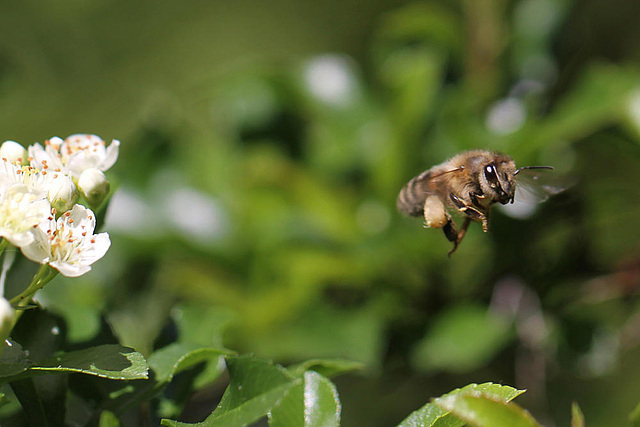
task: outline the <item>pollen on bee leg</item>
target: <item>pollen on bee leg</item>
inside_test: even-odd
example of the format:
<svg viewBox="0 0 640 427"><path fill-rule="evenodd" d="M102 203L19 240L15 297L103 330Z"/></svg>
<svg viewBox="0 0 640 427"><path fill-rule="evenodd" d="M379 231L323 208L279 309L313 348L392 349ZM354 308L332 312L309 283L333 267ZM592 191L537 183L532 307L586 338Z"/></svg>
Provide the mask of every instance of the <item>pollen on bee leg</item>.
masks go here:
<svg viewBox="0 0 640 427"><path fill-rule="evenodd" d="M440 228L444 227L448 220L444 204L437 196L429 196L426 200L424 206L424 210L425 226L433 228Z"/></svg>

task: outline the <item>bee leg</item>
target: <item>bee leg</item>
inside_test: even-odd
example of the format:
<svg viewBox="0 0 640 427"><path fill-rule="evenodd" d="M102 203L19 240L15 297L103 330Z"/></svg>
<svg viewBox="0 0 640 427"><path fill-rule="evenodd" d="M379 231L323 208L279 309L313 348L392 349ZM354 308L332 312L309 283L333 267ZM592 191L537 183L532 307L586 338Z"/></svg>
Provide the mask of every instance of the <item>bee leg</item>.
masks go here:
<svg viewBox="0 0 640 427"><path fill-rule="evenodd" d="M481 211L485 208L479 208L471 206L454 194L452 192L450 195L450 199L459 211L465 214L469 218L476 220L482 221L484 231L486 220L486 214Z"/></svg>
<svg viewBox="0 0 640 427"><path fill-rule="evenodd" d="M482 228L485 233L489 231L488 216L488 211L487 214L483 216L482 220L481 218L482 224Z"/></svg>
<svg viewBox="0 0 640 427"><path fill-rule="evenodd" d="M461 230L458 232L455 225L452 220L444 229L445 234L450 241L454 243L453 247L448 253L449 257L454 253L464 237L471 221L471 219L467 217L464 222Z"/></svg>
<svg viewBox="0 0 640 427"><path fill-rule="evenodd" d="M485 210L481 203L479 199L483 199L487 197L483 195L472 191L469 193L469 197L472 202L472 204L476 207L481 210Z"/></svg>
<svg viewBox="0 0 640 427"><path fill-rule="evenodd" d="M454 221L449 216L447 222L443 227L443 231L445 235L450 242L454 243L454 249L448 254L451 254L457 248L458 242L458 233L456 225Z"/></svg>

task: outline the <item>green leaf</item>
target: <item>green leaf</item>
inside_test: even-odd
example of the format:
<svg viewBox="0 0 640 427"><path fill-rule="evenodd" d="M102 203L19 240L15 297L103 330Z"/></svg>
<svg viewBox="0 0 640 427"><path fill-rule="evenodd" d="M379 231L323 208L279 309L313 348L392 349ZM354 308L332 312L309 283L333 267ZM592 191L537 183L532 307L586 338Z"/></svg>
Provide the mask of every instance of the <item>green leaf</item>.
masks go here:
<svg viewBox="0 0 640 427"><path fill-rule="evenodd" d="M228 357L227 362L230 378L230 383L225 392L220 403L214 412L203 422L195 424L188 424L166 419L162 420L162 425L171 426L186 426L193 425L203 427L214 427L245 426L266 415L277 402L281 400L292 387L301 383L301 380L293 378L285 369L266 360L255 358L249 355Z"/></svg>
<svg viewBox="0 0 640 427"><path fill-rule="evenodd" d="M379 366L383 343L382 341L383 327L382 319L372 306L354 310L347 310L323 306L310 309L283 328L279 330L277 336L264 334L254 337L253 349L274 359L302 360L316 358L342 358L361 362L368 368Z"/></svg>
<svg viewBox="0 0 640 427"><path fill-rule="evenodd" d="M19 401L22 407L24 413L31 426L37 426L46 427L51 425L44 405L37 391L33 378L27 378L11 382L11 387Z"/></svg>
<svg viewBox="0 0 640 427"><path fill-rule="evenodd" d="M223 335L233 319L235 315L230 309L224 307L208 305L183 303L171 310L172 317L176 323L179 333L178 342L188 345L218 349L223 349ZM210 360L194 381L193 387L197 390L214 382L224 370L224 365L217 360ZM224 354L233 354L227 350L224 350Z"/></svg>
<svg viewBox="0 0 640 427"><path fill-rule="evenodd" d="M288 370L293 376L300 377L304 375L306 371L312 370L326 377L331 377L361 369L365 366L363 363L341 359L312 359L289 367Z"/></svg>
<svg viewBox="0 0 640 427"><path fill-rule="evenodd" d="M216 359L223 355L229 355L234 352L224 349L205 347L195 344L173 343L153 353L149 360L149 365L156 375L156 381L159 383L170 382L174 375L199 363L207 360Z"/></svg>
<svg viewBox="0 0 640 427"><path fill-rule="evenodd" d="M535 124L536 132L525 136L518 142L522 151L531 152L560 140L568 140L573 141L584 137L605 126L624 120L630 95L637 89L640 76L636 70L601 63L591 65L574 86L559 102L557 106L547 118Z"/></svg>
<svg viewBox="0 0 640 427"><path fill-rule="evenodd" d="M629 415L629 420L630 420L634 427L640 427L640 402Z"/></svg>
<svg viewBox="0 0 640 427"><path fill-rule="evenodd" d="M378 44L388 45L386 50L393 51L397 50L397 45L406 45L419 39L425 45L436 46L457 55L461 54L464 49L463 25L460 21L460 17L453 11L435 2L413 2L387 14L381 23L377 36Z"/></svg>
<svg viewBox="0 0 640 427"><path fill-rule="evenodd" d="M542 427L530 414L530 413L514 403L497 400L489 395L478 392L470 391L446 396L434 399L433 403L437 406L474 427Z"/></svg>
<svg viewBox="0 0 640 427"><path fill-rule="evenodd" d="M286 395L271 411L269 415L269 427L287 427L291 426L310 427L337 427L340 423L340 415L341 407L336 388L330 380L314 371L308 371L303 374L304 382L293 387Z"/></svg>
<svg viewBox="0 0 640 427"><path fill-rule="evenodd" d="M584 416L579 406L576 402L572 403L571 411L572 415L571 422L571 427L585 427L585 421Z"/></svg>
<svg viewBox="0 0 640 427"><path fill-rule="evenodd" d="M222 335L233 319L234 315L229 309L218 307L213 307L210 305L182 304L172 310L172 316L176 323L179 331L179 341L192 344L200 344L201 347L214 347L221 348L223 345Z"/></svg>
<svg viewBox="0 0 640 427"><path fill-rule="evenodd" d="M121 380L146 379L148 375L148 366L143 356L139 353L130 348L117 345L102 345L73 352L65 353L42 362L29 369L33 371L56 372L74 372L88 374L110 379Z"/></svg>
<svg viewBox="0 0 640 427"><path fill-rule="evenodd" d="M109 411L103 411L100 415L99 427L120 427L121 425L119 420L116 415Z"/></svg>
<svg viewBox="0 0 640 427"><path fill-rule="evenodd" d="M428 403L401 422L397 427L460 427L465 423L448 412L448 411L437 406L432 403ZM523 393L525 390L519 390L512 387L491 383L483 383L481 384L470 384L460 389L454 390L441 397L453 396L461 393L478 392L502 402L508 402Z"/></svg>
<svg viewBox="0 0 640 427"><path fill-rule="evenodd" d="M173 302L173 295L155 288L147 292L129 299L124 304L120 304L115 310L108 313L107 320L113 332L118 338L119 342L124 345L138 350L141 354L148 355L152 353L154 341L164 326Z"/></svg>
<svg viewBox="0 0 640 427"><path fill-rule="evenodd" d="M2 343L3 349L0 359L0 383L6 382L4 381L27 370L31 364L22 348L18 343L9 340L9 345Z"/></svg>
<svg viewBox="0 0 640 427"><path fill-rule="evenodd" d="M505 345L512 336L511 322L488 312L485 307L467 305L457 306L445 312L436 318L427 334L417 345L413 353L412 362L416 368L424 371L435 370L443 370L453 372L467 372L485 364Z"/></svg>

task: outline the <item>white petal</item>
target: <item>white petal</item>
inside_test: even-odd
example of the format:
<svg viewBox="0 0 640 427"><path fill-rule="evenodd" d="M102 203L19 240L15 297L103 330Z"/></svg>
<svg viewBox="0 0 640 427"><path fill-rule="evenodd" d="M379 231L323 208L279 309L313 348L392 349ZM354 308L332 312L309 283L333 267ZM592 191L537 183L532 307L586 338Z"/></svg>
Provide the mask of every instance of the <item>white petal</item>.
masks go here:
<svg viewBox="0 0 640 427"><path fill-rule="evenodd" d="M56 261L50 262L50 266L56 269L63 275L67 277L77 277L82 275L86 273L91 270L90 266L82 264L70 264L62 262Z"/></svg>
<svg viewBox="0 0 640 427"><path fill-rule="evenodd" d="M0 145L0 157L9 161L14 162L18 161L20 164L27 156L27 152L23 146L15 141L7 140Z"/></svg>
<svg viewBox="0 0 640 427"><path fill-rule="evenodd" d="M73 220L72 224L74 228L79 228L84 227L84 231L88 234L92 234L95 228L95 214L89 209L81 205L77 204L69 211L69 219Z"/></svg>
<svg viewBox="0 0 640 427"><path fill-rule="evenodd" d="M104 232L93 236L94 242L90 247L86 249L82 252L81 257L83 263L92 264L103 257L109 249L111 242L108 233Z"/></svg>
<svg viewBox="0 0 640 427"><path fill-rule="evenodd" d="M117 159L119 154L119 150L120 142L119 140L113 140L110 145L106 149L106 153L104 159L103 159L99 169L105 171L112 167L115 163Z"/></svg>
<svg viewBox="0 0 640 427"><path fill-rule="evenodd" d="M89 168L93 168L97 167L101 160L101 158L95 155L90 155L83 151L79 151L72 154L66 161L65 166L66 170L70 171L72 175L77 179L83 171Z"/></svg>
<svg viewBox="0 0 640 427"><path fill-rule="evenodd" d="M20 248L24 256L30 260L42 264L44 264L48 262L50 258L50 247L47 243L47 237L45 233L44 237L44 241L41 237L39 229L36 229L32 231L35 240L28 245L22 246Z"/></svg>
<svg viewBox="0 0 640 427"><path fill-rule="evenodd" d="M62 169L62 163L58 156L56 151L49 145L44 147L38 143L36 143L28 147L28 154L31 159L30 163L32 167L41 170L45 169L44 165L47 165L50 170Z"/></svg>

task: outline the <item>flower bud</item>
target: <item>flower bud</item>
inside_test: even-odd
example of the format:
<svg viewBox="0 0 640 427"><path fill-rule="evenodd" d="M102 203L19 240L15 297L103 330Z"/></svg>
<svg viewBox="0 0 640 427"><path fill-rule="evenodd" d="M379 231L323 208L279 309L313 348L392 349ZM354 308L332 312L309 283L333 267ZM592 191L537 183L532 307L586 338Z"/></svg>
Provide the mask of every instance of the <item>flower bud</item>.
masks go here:
<svg viewBox="0 0 640 427"><path fill-rule="evenodd" d="M88 168L82 172L78 180L78 187L83 196L92 208L97 208L108 194L110 189L110 184L103 172L96 168Z"/></svg>
<svg viewBox="0 0 640 427"><path fill-rule="evenodd" d="M9 301L4 298L0 297L0 352L4 346L4 341L8 338L10 334L12 329L15 311L9 302Z"/></svg>
<svg viewBox="0 0 640 427"><path fill-rule="evenodd" d="M22 164L26 162L28 154L25 148L21 145L15 141L7 140L0 145L0 159L5 159L11 163L18 162Z"/></svg>
<svg viewBox="0 0 640 427"><path fill-rule="evenodd" d="M72 208L75 204L78 198L78 193L76 187L73 182L68 176L60 175L52 181L48 189L48 198L53 209L55 209L58 214L65 212Z"/></svg>

